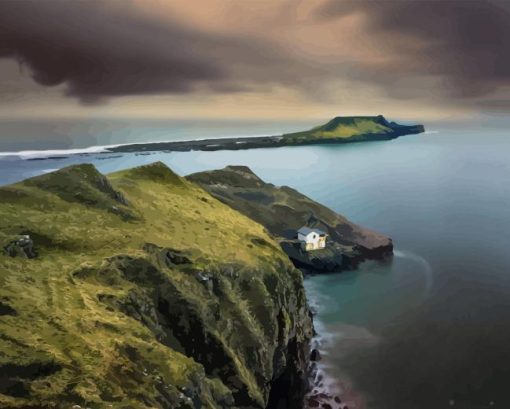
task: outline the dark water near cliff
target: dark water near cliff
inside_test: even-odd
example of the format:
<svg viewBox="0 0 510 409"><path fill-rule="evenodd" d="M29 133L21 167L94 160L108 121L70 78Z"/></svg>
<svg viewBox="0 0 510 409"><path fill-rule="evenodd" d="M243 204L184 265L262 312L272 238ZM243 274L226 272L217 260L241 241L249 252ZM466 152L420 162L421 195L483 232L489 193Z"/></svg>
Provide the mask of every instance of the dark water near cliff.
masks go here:
<svg viewBox="0 0 510 409"><path fill-rule="evenodd" d="M157 160L164 161L181 174L233 164L247 164L263 178L276 184L288 184L344 214L354 221L392 236L396 247L395 258L383 263L366 263L359 271L308 278L306 284L309 295L319 307L317 326L322 337L324 354L321 364L339 384L350 407L375 409L476 408L510 408L508 385L510 378L510 138L505 131L494 130L442 130L436 133L403 137L393 141L335 146L321 146L228 152L161 153L149 155L131 154L109 159L95 159L109 155L77 156L59 160L23 161L16 158L0 159L0 183L6 183L73 163L92 160L102 172L107 172Z"/></svg>

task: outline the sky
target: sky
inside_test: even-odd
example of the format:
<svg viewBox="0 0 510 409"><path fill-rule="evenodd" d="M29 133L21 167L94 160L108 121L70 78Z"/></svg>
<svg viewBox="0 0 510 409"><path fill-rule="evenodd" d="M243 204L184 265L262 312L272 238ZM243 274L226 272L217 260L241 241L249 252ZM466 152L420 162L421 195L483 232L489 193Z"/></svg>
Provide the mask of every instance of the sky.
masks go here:
<svg viewBox="0 0 510 409"><path fill-rule="evenodd" d="M1 0L0 5L0 120L83 118L191 119L196 118L221 119L280 120L327 118L338 115L377 115L420 121L464 118L487 114L507 115L510 106L510 2L473 0L454 1L397 0L393 1L339 0L166 0L61 1L57 0Z"/></svg>

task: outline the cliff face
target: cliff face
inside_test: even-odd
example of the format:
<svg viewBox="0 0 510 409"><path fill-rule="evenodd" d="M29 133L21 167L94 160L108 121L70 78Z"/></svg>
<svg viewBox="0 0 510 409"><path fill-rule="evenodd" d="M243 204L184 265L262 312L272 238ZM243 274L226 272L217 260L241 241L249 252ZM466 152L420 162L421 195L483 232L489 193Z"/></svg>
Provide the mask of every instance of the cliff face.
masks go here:
<svg viewBox="0 0 510 409"><path fill-rule="evenodd" d="M0 189L0 402L0 408L56 408L78 406L94 408L300 408L306 384L306 374L312 326L303 288L302 276L262 226L220 202L196 185L176 175L161 163L103 176L91 165L74 166Z"/></svg>
<svg viewBox="0 0 510 409"><path fill-rule="evenodd" d="M197 183L221 201L266 227L270 233L279 238L280 245L297 267L306 271L319 272L338 271L355 267L360 262L367 259L377 259L392 254L393 246L390 238L350 222L344 217L287 186L278 187L264 182L247 167L239 166L229 166L224 169L197 173L187 176L189 180ZM304 225L321 229L329 235L327 249L309 252L303 251L299 242L295 240L297 230Z"/></svg>

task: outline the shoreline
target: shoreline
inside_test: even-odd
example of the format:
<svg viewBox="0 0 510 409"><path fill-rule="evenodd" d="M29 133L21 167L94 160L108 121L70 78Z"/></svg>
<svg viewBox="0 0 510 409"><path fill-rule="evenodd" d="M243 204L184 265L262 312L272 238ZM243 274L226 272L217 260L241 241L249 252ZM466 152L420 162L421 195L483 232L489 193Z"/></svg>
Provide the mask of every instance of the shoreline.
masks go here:
<svg viewBox="0 0 510 409"><path fill-rule="evenodd" d="M333 333L328 333L325 324L320 320L321 304L320 298L315 294L313 290L307 289L306 296L309 307L313 317L312 322L314 330L314 335L310 344L310 363L308 373L309 385L309 389L305 394L303 398L303 409L365 409L365 403L363 397L353 389L353 387L349 381L341 379L332 375L330 369L332 365L326 361L329 353L328 348L328 343L332 341ZM305 277L306 281L312 277Z"/></svg>

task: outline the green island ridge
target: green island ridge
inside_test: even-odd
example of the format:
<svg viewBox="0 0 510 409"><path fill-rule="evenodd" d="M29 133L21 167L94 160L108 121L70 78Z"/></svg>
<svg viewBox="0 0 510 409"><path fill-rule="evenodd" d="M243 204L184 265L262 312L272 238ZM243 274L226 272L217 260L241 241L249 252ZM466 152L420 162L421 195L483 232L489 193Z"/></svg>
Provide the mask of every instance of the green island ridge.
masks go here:
<svg viewBox="0 0 510 409"><path fill-rule="evenodd" d="M294 266L320 271L353 267L344 260L375 258L392 252L391 239L364 229L288 187L279 188L264 182L244 166L180 177L160 162L103 176L90 164L76 165L0 188L0 408L113 408L227 408L280 409L301 408L308 385L312 321L303 286L303 274ZM332 243L304 262L292 252L292 231L304 224L328 229Z"/></svg>
<svg viewBox="0 0 510 409"><path fill-rule="evenodd" d="M383 115L376 116L356 116L336 117L323 125L315 127L310 130L273 136L230 138L219 138L199 140L129 144L108 148L105 153L122 152L179 151L190 151L195 150L206 151L229 150L240 150L260 148L269 148L318 144L338 144L358 142L391 140L403 135L423 133L425 130L423 125L403 125L387 121Z"/></svg>
<svg viewBox="0 0 510 409"><path fill-rule="evenodd" d="M405 134L425 132L423 125L401 125L394 122L388 122L382 114L377 116L359 116L335 117L325 124L320 126L315 127L307 131L283 134L284 140L289 143L312 142L319 141L328 142L332 141L339 142L373 140L383 140L386 138L390 139Z"/></svg>

